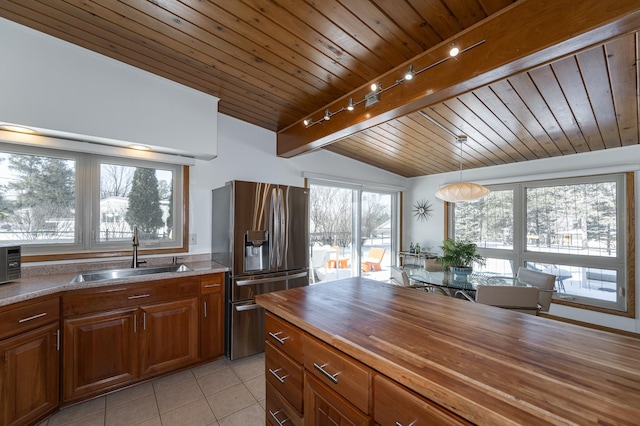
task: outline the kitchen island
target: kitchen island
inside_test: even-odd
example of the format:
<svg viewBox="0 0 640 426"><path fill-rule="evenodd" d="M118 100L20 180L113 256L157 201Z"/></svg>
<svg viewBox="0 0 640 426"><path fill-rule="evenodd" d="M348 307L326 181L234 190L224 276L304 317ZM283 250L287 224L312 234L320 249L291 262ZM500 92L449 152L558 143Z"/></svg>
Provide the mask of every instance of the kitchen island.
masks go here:
<svg viewBox="0 0 640 426"><path fill-rule="evenodd" d="M640 339L590 329L543 318L360 278L349 279L257 296L256 301L267 309L267 418L283 416L276 406L269 412L275 398L293 413L292 424L337 411L356 413L365 425L372 419L380 424L387 424L390 409L411 416L410 409L404 407L404 401L418 401L433 408L443 420L435 423L514 424L638 424L640 417ZM305 380L284 369L275 372L281 378L290 375L296 379L303 399L297 404L296 392L280 391L270 378L269 366L273 359L283 359L294 371L298 362ZM332 380L347 385L357 376L363 389L330 391ZM407 398L385 399L388 389L400 389ZM405 425L422 417L415 415L396 421Z"/></svg>

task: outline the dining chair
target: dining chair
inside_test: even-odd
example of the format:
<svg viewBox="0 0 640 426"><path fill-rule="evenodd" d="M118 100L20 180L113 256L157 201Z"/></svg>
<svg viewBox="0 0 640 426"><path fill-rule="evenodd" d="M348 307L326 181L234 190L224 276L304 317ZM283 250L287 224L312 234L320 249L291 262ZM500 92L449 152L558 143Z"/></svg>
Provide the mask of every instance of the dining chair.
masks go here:
<svg viewBox="0 0 640 426"><path fill-rule="evenodd" d="M327 269L327 263L330 259L331 250L323 246L319 247L312 247L312 252L310 260L311 272L311 279L313 283L324 280L328 272Z"/></svg>
<svg viewBox="0 0 640 426"><path fill-rule="evenodd" d="M556 281L557 277L554 275L529 269L523 267L519 267L517 274L518 281L539 288L539 299L538 303L540 306L539 312L549 312L550 306L554 290L554 285Z"/></svg>
<svg viewBox="0 0 640 426"><path fill-rule="evenodd" d="M532 286L511 286L477 285L476 292L475 302L507 309L534 315L538 315L538 310L539 288Z"/></svg>
<svg viewBox="0 0 640 426"><path fill-rule="evenodd" d="M391 283L399 286L410 287L410 280L407 273L399 267L395 266L390 266L390 271L391 275L390 278Z"/></svg>

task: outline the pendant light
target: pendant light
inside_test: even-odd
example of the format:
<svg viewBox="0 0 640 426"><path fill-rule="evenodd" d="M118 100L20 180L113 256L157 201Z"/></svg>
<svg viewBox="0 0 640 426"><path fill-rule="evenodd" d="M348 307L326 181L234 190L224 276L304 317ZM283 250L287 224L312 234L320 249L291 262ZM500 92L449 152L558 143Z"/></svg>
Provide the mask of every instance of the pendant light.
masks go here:
<svg viewBox="0 0 640 426"><path fill-rule="evenodd" d="M438 190L435 195L444 201L454 203L475 201L486 196L490 193L489 189L482 185L470 182L462 182L462 144L466 142L466 136L458 136L457 140L460 142L460 181L456 183L445 185Z"/></svg>

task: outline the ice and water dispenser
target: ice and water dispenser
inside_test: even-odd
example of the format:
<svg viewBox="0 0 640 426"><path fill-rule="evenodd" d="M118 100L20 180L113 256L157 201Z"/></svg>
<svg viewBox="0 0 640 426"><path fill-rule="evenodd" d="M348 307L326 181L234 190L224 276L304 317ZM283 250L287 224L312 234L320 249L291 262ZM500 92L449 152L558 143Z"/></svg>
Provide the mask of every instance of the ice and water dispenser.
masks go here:
<svg viewBox="0 0 640 426"><path fill-rule="evenodd" d="M244 257L244 267L245 271L261 271L269 269L269 236L268 231L260 230L250 230L245 233L245 238L244 242L245 246Z"/></svg>

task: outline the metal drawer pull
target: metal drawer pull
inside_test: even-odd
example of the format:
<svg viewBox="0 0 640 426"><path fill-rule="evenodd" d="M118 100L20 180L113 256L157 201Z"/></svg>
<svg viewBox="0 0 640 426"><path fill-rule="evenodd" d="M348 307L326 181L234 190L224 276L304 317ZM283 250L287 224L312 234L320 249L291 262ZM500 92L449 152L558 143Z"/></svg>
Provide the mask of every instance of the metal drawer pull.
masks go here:
<svg viewBox="0 0 640 426"><path fill-rule="evenodd" d="M47 313L39 313L41 314L34 315L30 317L24 318L19 320L18 322L21 323L27 322L35 319L43 317L47 315Z"/></svg>
<svg viewBox="0 0 640 426"><path fill-rule="evenodd" d="M204 301L204 318L207 318L207 303L208 302Z"/></svg>
<svg viewBox="0 0 640 426"><path fill-rule="evenodd" d="M218 283L216 284L210 284L204 285L204 289L205 288L219 287L221 285Z"/></svg>
<svg viewBox="0 0 640 426"><path fill-rule="evenodd" d="M149 297L151 295L149 294L140 294L142 295L138 295L130 296L127 298L130 300L137 299Z"/></svg>
<svg viewBox="0 0 640 426"><path fill-rule="evenodd" d="M414 426L416 424L417 420L414 420L414 421L407 425L408 426ZM395 426L403 426L403 424L399 422L395 422Z"/></svg>
<svg viewBox="0 0 640 426"><path fill-rule="evenodd" d="M287 336L283 338L277 336L284 332L280 331L276 333L270 332L269 333L270 336L279 342L279 343L284 345L286 340L291 337L289 336Z"/></svg>
<svg viewBox="0 0 640 426"><path fill-rule="evenodd" d="M277 373L283 368L279 368L275 370L269 369L269 372L275 377L282 383L284 384L284 380L289 376L288 374L284 376L279 376Z"/></svg>
<svg viewBox="0 0 640 426"><path fill-rule="evenodd" d="M317 369L336 384L338 383L338 379L335 377L341 372L336 372L335 374L331 374L324 369L324 367L328 365L328 363L322 364L324 365L319 365L316 363L314 363L314 367Z"/></svg>
<svg viewBox="0 0 640 426"><path fill-rule="evenodd" d="M283 411L281 410L279 410L274 413L273 411L269 410L269 413L279 426L281 426L285 424L285 423L290 420L287 418L281 421L277 418L277 415Z"/></svg>

